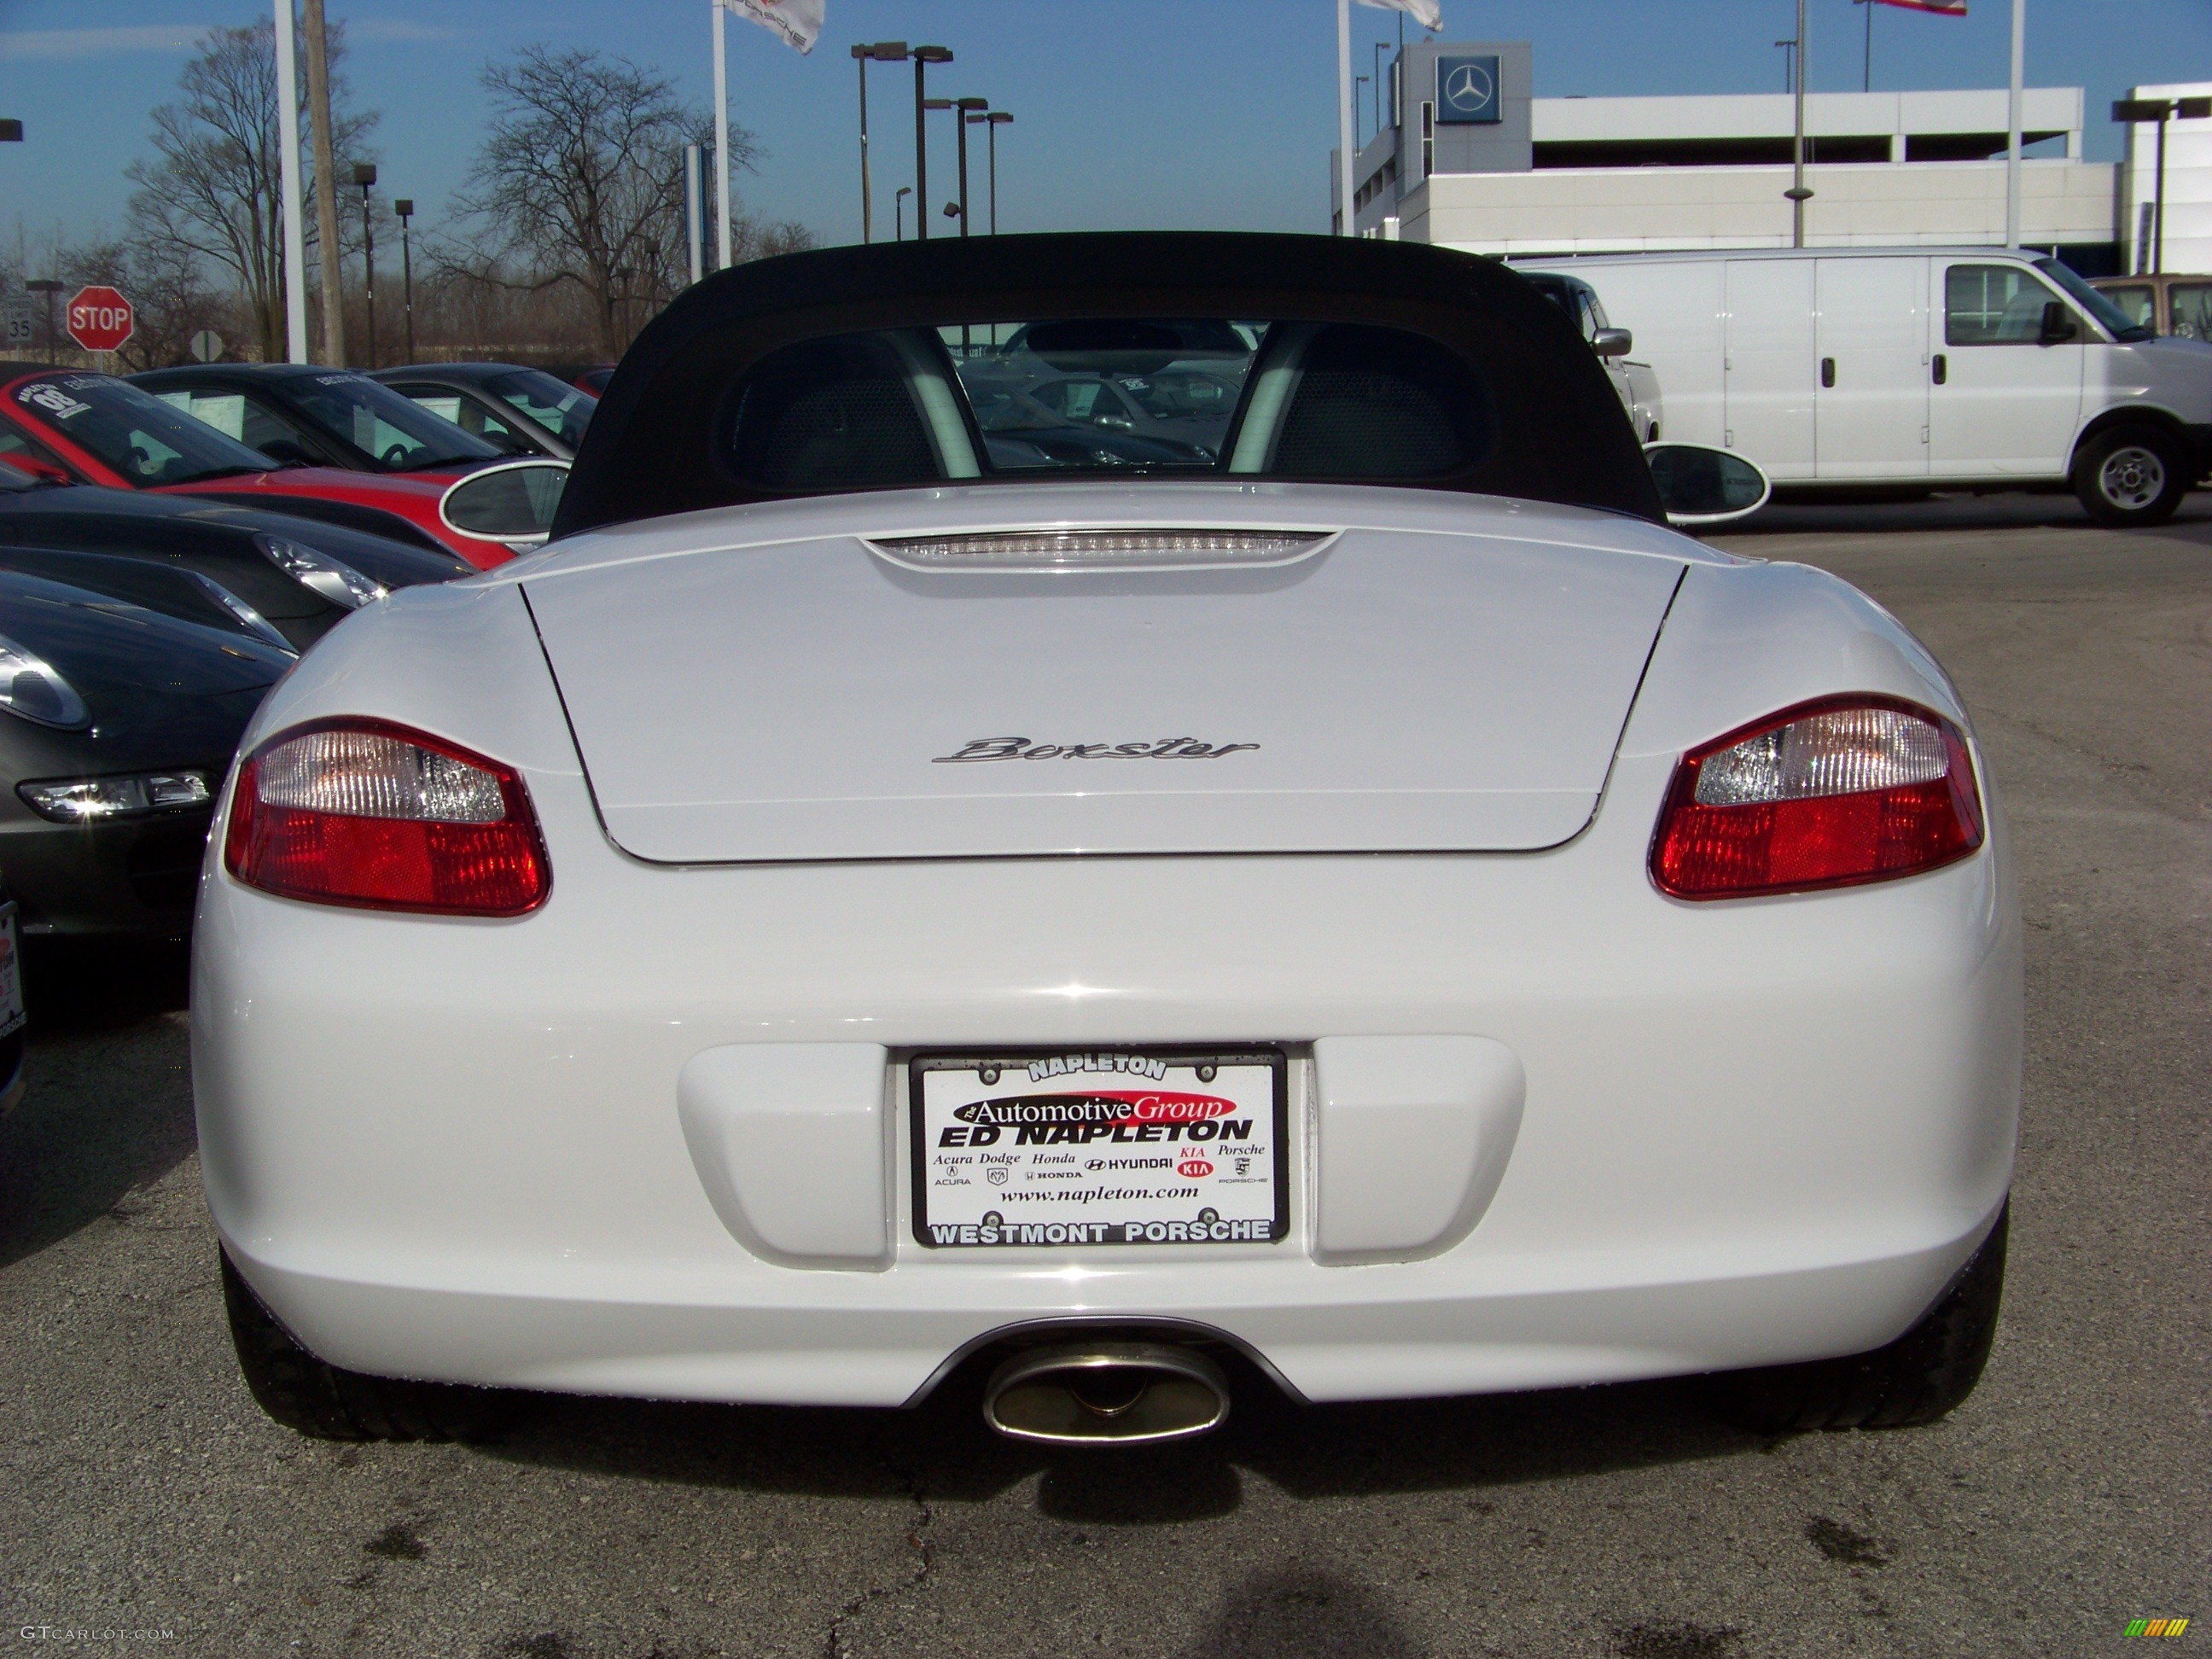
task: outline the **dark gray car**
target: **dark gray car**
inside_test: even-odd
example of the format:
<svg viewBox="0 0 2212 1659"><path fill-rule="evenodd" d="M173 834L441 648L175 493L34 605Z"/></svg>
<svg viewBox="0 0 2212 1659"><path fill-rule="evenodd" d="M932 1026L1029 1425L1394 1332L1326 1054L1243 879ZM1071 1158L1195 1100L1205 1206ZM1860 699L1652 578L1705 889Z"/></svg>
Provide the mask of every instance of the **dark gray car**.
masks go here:
<svg viewBox="0 0 2212 1659"><path fill-rule="evenodd" d="M572 459L599 401L594 396L542 370L507 363L421 364L375 371L372 377L472 434L516 453L538 453L562 459Z"/></svg>
<svg viewBox="0 0 2212 1659"><path fill-rule="evenodd" d="M0 570L0 859L26 934L128 937L181 934L190 927L199 866L215 803L242 731L270 686L292 665L292 654L230 630L200 626L123 599L17 572Z"/></svg>
<svg viewBox="0 0 2212 1659"><path fill-rule="evenodd" d="M161 596L197 588L204 605L225 611L248 632L271 630L282 643L302 651L351 611L385 591L472 574L471 566L456 556L334 525L187 495L169 495L52 483L0 463L0 566L80 584L173 612ZM180 579L142 590L124 588L127 571L91 579L82 557L96 555L108 561L136 561L179 574Z"/></svg>

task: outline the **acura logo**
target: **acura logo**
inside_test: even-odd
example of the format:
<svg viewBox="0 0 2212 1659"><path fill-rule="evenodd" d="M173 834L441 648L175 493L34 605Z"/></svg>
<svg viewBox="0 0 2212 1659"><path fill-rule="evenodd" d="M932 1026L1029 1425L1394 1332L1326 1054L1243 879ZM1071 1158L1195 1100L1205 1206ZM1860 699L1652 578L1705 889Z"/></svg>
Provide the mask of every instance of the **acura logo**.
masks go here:
<svg viewBox="0 0 2212 1659"><path fill-rule="evenodd" d="M1481 108L1490 102L1494 94L1494 86L1491 77L1478 64L1464 63L1456 67L1449 77L1444 92L1444 99L1455 111L1471 111Z"/></svg>
<svg viewBox="0 0 2212 1659"><path fill-rule="evenodd" d="M955 753L933 757L933 763L976 763L1015 760L1183 759L1188 760L1218 758L1236 752L1259 750L1258 743L1211 744L1190 737L1116 744L1095 743L1067 744L1033 744L1027 737L1010 736L973 739Z"/></svg>

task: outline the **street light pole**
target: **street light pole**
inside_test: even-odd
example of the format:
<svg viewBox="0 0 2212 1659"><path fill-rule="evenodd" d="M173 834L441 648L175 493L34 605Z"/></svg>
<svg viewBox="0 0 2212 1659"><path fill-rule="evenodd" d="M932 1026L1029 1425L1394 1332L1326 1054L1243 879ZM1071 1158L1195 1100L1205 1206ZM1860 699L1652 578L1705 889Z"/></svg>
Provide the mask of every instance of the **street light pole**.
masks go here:
<svg viewBox="0 0 2212 1659"><path fill-rule="evenodd" d="M283 300L286 319L287 360L296 364L309 362L304 233L298 111L297 64L293 0L274 0L273 18L279 125L279 177L283 217Z"/></svg>
<svg viewBox="0 0 2212 1659"><path fill-rule="evenodd" d="M903 241L902 219L903 200L914 191L911 186L900 186L895 193L895 240Z"/></svg>
<svg viewBox="0 0 2212 1659"><path fill-rule="evenodd" d="M1805 0L1796 0L1796 33L1792 57L1794 66L1795 123L1793 140L1793 185L1784 195L1793 204L1793 246L1801 249L1805 246L1805 204L1814 193L1805 185L1805 104L1807 90L1806 21Z"/></svg>
<svg viewBox="0 0 2212 1659"><path fill-rule="evenodd" d="M412 198L396 198L393 204L394 210L401 222L403 240L403 274L406 361L410 364L416 361L415 342L413 328L411 290L411 250L410 236L410 221L414 210Z"/></svg>
<svg viewBox="0 0 2212 1659"><path fill-rule="evenodd" d="M871 155L866 90L866 68L868 62L893 63L906 61L909 55L906 43L900 41L853 44L849 52L858 65L859 79L860 166L864 244L872 241Z"/></svg>
<svg viewBox="0 0 2212 1659"><path fill-rule="evenodd" d="M46 339L49 368L57 366L54 312L54 296L64 289L64 283L54 279L34 279L25 282L26 291L45 294L46 299Z"/></svg>
<svg viewBox="0 0 2212 1659"><path fill-rule="evenodd" d="M969 96L954 100L957 139L960 234L964 238L969 234L970 224L966 131L973 112L988 110L988 99Z"/></svg>
<svg viewBox="0 0 2212 1659"><path fill-rule="evenodd" d="M866 65L872 55L872 47L857 42L850 46L850 54L857 64L859 88L860 154L864 245L872 242L872 205L868 121L866 92Z"/></svg>
<svg viewBox="0 0 2212 1659"><path fill-rule="evenodd" d="M377 167L372 163L356 163L353 169L354 182L362 191L365 241L365 282L368 319L368 367L372 369L379 367L376 338L373 223L371 213L370 191L377 180Z"/></svg>
<svg viewBox="0 0 2212 1659"><path fill-rule="evenodd" d="M983 114L972 114L967 117L968 123L986 125L988 158L989 234L994 236L998 232L995 207L996 194L995 137L998 126L1012 122L1013 118L1009 112L994 111Z"/></svg>
<svg viewBox="0 0 2212 1659"><path fill-rule="evenodd" d="M2008 104L2008 142L2007 164L2006 246L2015 250L2021 246L2021 176L2025 21L2025 0L2012 0Z"/></svg>
<svg viewBox="0 0 2212 1659"><path fill-rule="evenodd" d="M917 240L927 240L928 234L928 194L927 186L926 70L929 64L953 62L954 54L945 46L926 45L915 47L913 53L915 73L915 195L917 202Z"/></svg>

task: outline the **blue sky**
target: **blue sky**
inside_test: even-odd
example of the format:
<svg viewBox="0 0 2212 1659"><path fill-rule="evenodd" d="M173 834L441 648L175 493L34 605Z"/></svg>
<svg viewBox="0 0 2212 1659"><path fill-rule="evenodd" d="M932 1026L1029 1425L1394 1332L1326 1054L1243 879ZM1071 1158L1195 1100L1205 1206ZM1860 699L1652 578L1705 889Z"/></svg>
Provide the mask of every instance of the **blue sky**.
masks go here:
<svg viewBox="0 0 2212 1659"><path fill-rule="evenodd" d="M933 94L987 95L1017 118L1000 135L1000 226L1011 230L1159 226L1322 230L1327 223L1325 156L1334 140L1334 9L1330 0L828 0L828 29L811 57L803 58L756 27L731 22L732 118L757 132L770 154L740 191L756 212L803 222L827 241L859 238L854 40L891 38L950 45L957 63L932 75ZM266 14L248 0L0 0L0 114L24 119L29 142L0 149L0 234L46 241L58 227L73 240L120 229L128 190L121 169L146 149L147 111L170 96L197 30ZM351 30L356 102L381 110L381 175L392 193L410 195L432 228L479 142L481 64L529 40L596 47L659 67L703 106L711 89L708 0L328 0ZM1795 0L1442 0L1449 38L1532 40L1539 95L1725 93L1781 89L1783 65L1771 42L1790 32ZM2133 82L2212 77L2212 0L2030 0L2028 67L2033 84L2087 85L2091 158L2116 159L2122 141L2102 112ZM2007 68L2007 0L1972 0L1971 16L1960 21L1883 8L1874 17L1875 88L2002 85ZM871 76L879 220L887 227L893 187L911 179L911 70L889 66ZM1845 0L1810 0L1814 89L1856 89L1861 84L1863 11ZM1395 40L1395 14L1355 6L1355 58L1368 64L1367 41ZM950 125L939 115L931 185L941 202L952 176Z"/></svg>

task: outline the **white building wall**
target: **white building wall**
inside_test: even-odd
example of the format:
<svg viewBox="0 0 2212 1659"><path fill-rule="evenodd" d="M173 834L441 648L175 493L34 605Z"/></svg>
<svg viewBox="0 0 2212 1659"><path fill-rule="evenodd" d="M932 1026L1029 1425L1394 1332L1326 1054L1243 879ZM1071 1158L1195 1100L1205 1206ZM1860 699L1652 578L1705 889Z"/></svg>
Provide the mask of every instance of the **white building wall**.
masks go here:
<svg viewBox="0 0 2212 1659"><path fill-rule="evenodd" d="M1789 246L1792 237L1789 167L1755 166L1534 170L1528 173L1439 175L1412 191L1397 207L1402 237L1486 254L1613 252ZM2002 161L1819 165L1808 169L1807 240L1812 246L1963 246L2002 244L2005 228L2006 167ZM2032 245L2108 242L2115 238L2116 167L2053 158L2022 163L2022 240ZM2168 210L2168 269L2174 269L2174 219Z"/></svg>
<svg viewBox="0 0 2212 1659"><path fill-rule="evenodd" d="M1790 137L1795 131L1795 99L1785 94L1763 94L1539 99L1533 100L1533 140L1537 143L1652 139ZM2005 89L1873 93L1811 93L1807 97L1806 127L1810 137L2005 132L2008 125L2008 92ZM2069 155L2078 155L2085 95L2080 88L2027 88L2023 96L2023 127L2030 131L2068 134Z"/></svg>
<svg viewBox="0 0 2212 1659"><path fill-rule="evenodd" d="M2166 198L2164 270L2176 272L2212 273L2212 119L2175 120L2167 124ZM2135 125L2130 129L2129 155L2122 181L2124 270L2148 269L2148 249L2136 246L2143 204L2154 198L2156 125ZM2141 86L2130 90L2130 98L2179 98L2212 95L2212 82Z"/></svg>

